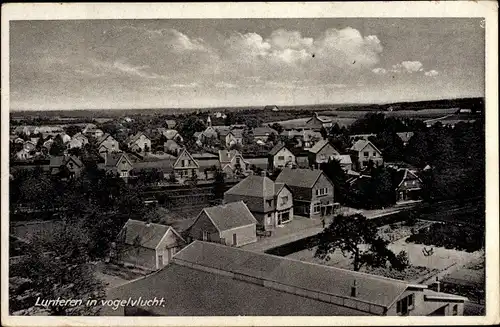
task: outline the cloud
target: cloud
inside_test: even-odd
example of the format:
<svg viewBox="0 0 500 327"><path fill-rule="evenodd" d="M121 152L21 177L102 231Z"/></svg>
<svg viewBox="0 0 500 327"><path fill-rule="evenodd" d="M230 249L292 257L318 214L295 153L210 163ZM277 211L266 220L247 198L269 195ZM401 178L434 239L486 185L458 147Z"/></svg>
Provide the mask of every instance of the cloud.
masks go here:
<svg viewBox="0 0 500 327"><path fill-rule="evenodd" d="M391 72L396 73L408 73L410 74L416 72L423 71L423 65L421 62L417 61L404 61L402 62L392 66Z"/></svg>
<svg viewBox="0 0 500 327"><path fill-rule="evenodd" d="M235 84L231 83L223 82L218 82L214 84L216 86L214 87L221 88L238 88L239 86Z"/></svg>
<svg viewBox="0 0 500 327"><path fill-rule="evenodd" d="M372 69L372 71L373 73L383 75L387 73L387 70L383 68L377 67L379 68L376 68Z"/></svg>
<svg viewBox="0 0 500 327"><path fill-rule="evenodd" d="M169 85L170 87L175 88L195 88L199 86L199 84L194 82L193 83L185 84L177 84L179 83Z"/></svg>
<svg viewBox="0 0 500 327"><path fill-rule="evenodd" d="M431 71L427 71L423 74L425 74L425 76L434 77L440 74L439 73L439 72L435 70L429 70Z"/></svg>

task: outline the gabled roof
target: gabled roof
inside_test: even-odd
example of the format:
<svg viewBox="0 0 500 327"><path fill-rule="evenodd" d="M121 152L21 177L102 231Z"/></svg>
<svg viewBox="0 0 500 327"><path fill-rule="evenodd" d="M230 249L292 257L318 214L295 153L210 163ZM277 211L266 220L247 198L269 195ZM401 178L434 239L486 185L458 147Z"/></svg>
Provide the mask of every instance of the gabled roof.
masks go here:
<svg viewBox="0 0 500 327"><path fill-rule="evenodd" d="M156 249L160 242L166 234L170 231L176 235L181 241L184 241L182 237L170 226L129 219L125 225L120 233L124 239L125 244L131 245L135 245L151 249Z"/></svg>
<svg viewBox="0 0 500 327"><path fill-rule="evenodd" d="M257 127L252 130L254 136L266 136L272 134L277 134L277 131L268 126L264 126L260 127Z"/></svg>
<svg viewBox="0 0 500 327"><path fill-rule="evenodd" d="M315 154L322 150L325 146L329 144L330 143L326 140L320 140L311 148L308 151ZM334 147L330 144L335 151L338 152Z"/></svg>
<svg viewBox="0 0 500 327"><path fill-rule="evenodd" d="M174 256L174 262L180 264L195 265L224 271L247 276L270 282L268 288L272 288L274 283L293 289L300 289L319 294L326 294L330 296L339 297L334 303L343 299L348 299L354 303L369 304L387 308L393 305L394 301L409 287L413 288L426 289L426 285L415 285L399 280L317 264L310 263L262 253L258 253L214 243L195 241ZM357 290L355 298L351 296L351 288L355 281Z"/></svg>
<svg viewBox="0 0 500 327"><path fill-rule="evenodd" d="M233 158L237 156L241 156L242 158L242 154L237 150L234 149L230 150L220 150L218 151L219 157L219 161L222 163L227 163L231 162Z"/></svg>
<svg viewBox="0 0 500 327"><path fill-rule="evenodd" d="M166 138L170 140L175 138L178 134L180 137L180 135L177 130L173 129L167 129L162 133Z"/></svg>
<svg viewBox="0 0 500 327"><path fill-rule="evenodd" d="M322 117L318 115L319 114L315 112L313 117L312 117L308 120L305 122L308 123L313 119L317 119L321 122L324 123L328 123L332 121L333 120L327 117Z"/></svg>
<svg viewBox="0 0 500 327"><path fill-rule="evenodd" d="M145 161L137 162L133 165L134 167L134 171L148 170L157 169L163 172L164 173L168 173L173 171L173 166L174 160L172 159L164 159L166 160Z"/></svg>
<svg viewBox="0 0 500 327"><path fill-rule="evenodd" d="M323 173L322 170L316 169L299 169L301 168L294 169L288 168L284 168L279 175L276 180L276 182L284 183L289 186L293 187L297 187L312 188L316 183L319 178Z"/></svg>
<svg viewBox="0 0 500 327"><path fill-rule="evenodd" d="M134 143L139 140L142 135L149 139L144 132L139 131L134 135L130 136L128 140L127 141L128 144Z"/></svg>
<svg viewBox="0 0 500 327"><path fill-rule="evenodd" d="M363 150L366 146L371 145L375 150L381 154L381 151L371 142L367 140L357 140L350 149L357 152L363 151Z"/></svg>
<svg viewBox="0 0 500 327"><path fill-rule="evenodd" d="M274 156L282 149L286 147L284 143L283 142L279 142L270 150L269 155Z"/></svg>
<svg viewBox="0 0 500 327"><path fill-rule="evenodd" d="M282 187L276 185L270 178L262 176L254 175L250 175L228 190L225 194L256 197L265 198L271 198L275 196L277 187L282 188Z"/></svg>
<svg viewBox="0 0 500 327"><path fill-rule="evenodd" d="M243 201L237 201L239 202L234 202L212 207L204 208L202 212L204 212L212 222L219 232L228 230L239 227L247 226L253 224L257 224L257 222L253 215Z"/></svg>
<svg viewBox="0 0 500 327"><path fill-rule="evenodd" d="M406 143L407 142L413 137L414 133L412 132L403 132L401 133L396 133L397 135L402 141Z"/></svg>
<svg viewBox="0 0 500 327"><path fill-rule="evenodd" d="M181 147L178 143L173 140L170 139L168 140L164 143L164 147L168 147L166 148L171 149L181 148Z"/></svg>
<svg viewBox="0 0 500 327"><path fill-rule="evenodd" d="M73 161L77 166L82 167L83 167L83 163L82 162L78 157L74 156L54 156L56 157L51 157L50 160L49 167L54 168L58 168L63 165L66 165L69 161Z"/></svg>
<svg viewBox="0 0 500 327"><path fill-rule="evenodd" d="M187 150L185 147L184 147L182 151L178 156L173 166L176 167L178 163L182 156L187 155L194 163L198 168L199 166L199 164Z"/></svg>
<svg viewBox="0 0 500 327"><path fill-rule="evenodd" d="M334 158L340 162L340 164L352 164L352 160L350 155L346 154L342 155L334 156L336 157Z"/></svg>
<svg viewBox="0 0 500 327"><path fill-rule="evenodd" d="M132 163L126 154L122 152L113 152L111 153L107 153L106 156L106 162L105 166L109 167L113 167L117 166L117 165L122 158L123 156L132 166Z"/></svg>
<svg viewBox="0 0 500 327"><path fill-rule="evenodd" d="M399 181L398 186L398 187L408 178L412 178L412 177L422 182L422 180L413 172L409 169L405 168L401 168L396 170L396 181Z"/></svg>
<svg viewBox="0 0 500 327"><path fill-rule="evenodd" d="M114 139L110 134L106 133L104 135L97 139L97 143L98 147L102 143L107 139L111 137L114 141Z"/></svg>

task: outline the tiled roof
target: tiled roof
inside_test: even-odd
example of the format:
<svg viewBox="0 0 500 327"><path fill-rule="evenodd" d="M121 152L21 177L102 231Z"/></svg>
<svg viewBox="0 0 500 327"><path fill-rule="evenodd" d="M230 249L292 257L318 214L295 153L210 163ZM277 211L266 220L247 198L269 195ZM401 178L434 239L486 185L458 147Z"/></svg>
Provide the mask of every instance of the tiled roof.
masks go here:
<svg viewBox="0 0 500 327"><path fill-rule="evenodd" d="M174 138L178 135L180 135L177 130L173 129L168 129L164 131L163 134L169 140Z"/></svg>
<svg viewBox="0 0 500 327"><path fill-rule="evenodd" d="M271 282L279 283L285 287L297 288L313 292L317 292L329 295L384 307L389 307L411 285L403 281L322 265L293 260L288 258L253 252L213 243L195 241L174 256L174 261L180 264L184 262L244 275ZM357 293L355 297L351 297L351 287L356 281Z"/></svg>
<svg viewBox="0 0 500 327"><path fill-rule="evenodd" d="M246 226L257 223L257 222L253 215L242 201L239 201L217 206L202 209L220 232L239 227Z"/></svg>
<svg viewBox="0 0 500 327"><path fill-rule="evenodd" d="M318 169L298 169L284 168L279 175L276 180L276 182L280 182L284 183L289 186L292 186L308 188L312 188L322 173L322 171Z"/></svg>
<svg viewBox="0 0 500 327"><path fill-rule="evenodd" d="M309 149L309 152L313 153L317 153L325 146L329 143L327 140L321 140L317 142L313 147Z"/></svg>
<svg viewBox="0 0 500 327"><path fill-rule="evenodd" d="M211 273L171 263L159 272L151 274L146 277L109 290L107 294L108 299L124 299L141 297L147 299L160 298L165 299L165 305L143 308L158 315L167 316L304 316L365 316L369 314L356 310L276 290L224 276L215 275ZM113 310L109 307L104 307L102 315L124 315L120 310Z"/></svg>
<svg viewBox="0 0 500 327"><path fill-rule="evenodd" d="M285 147L285 144L281 142L279 142L270 150L269 154L272 156L276 155L281 149Z"/></svg>
<svg viewBox="0 0 500 327"><path fill-rule="evenodd" d="M154 161L146 161L138 162L134 163L134 170L143 170L154 169L158 169L165 173L168 173L173 171L173 167L174 161L177 159L173 158L175 159L158 160Z"/></svg>
<svg viewBox="0 0 500 327"><path fill-rule="evenodd" d="M164 143L164 147L166 147L168 149L173 150L183 148L173 140L168 140Z"/></svg>
<svg viewBox="0 0 500 327"><path fill-rule="evenodd" d="M113 152L111 153L106 153L106 162L105 166L109 167L113 167L117 165L118 162L121 158L123 156L128 159L124 153L120 152Z"/></svg>
<svg viewBox="0 0 500 327"><path fill-rule="evenodd" d="M351 148L351 150L358 152L362 151L367 145L371 145L374 149L380 153L381 153L379 149L371 142L367 140L357 140L353 145Z"/></svg>
<svg viewBox="0 0 500 327"><path fill-rule="evenodd" d="M138 245L147 248L151 249L155 249L158 245L161 240L167 232L171 227L169 226L152 223L148 223L141 221L129 219L125 225L120 233L123 238L125 244L132 245Z"/></svg>
<svg viewBox="0 0 500 327"><path fill-rule="evenodd" d="M109 137L113 137L110 134L106 133L104 135L97 139L97 145L99 145L103 142Z"/></svg>
<svg viewBox="0 0 500 327"><path fill-rule="evenodd" d="M270 178L256 175L252 175L247 177L224 193L226 194L257 197L268 198L274 197L276 185Z"/></svg>
<svg viewBox="0 0 500 327"><path fill-rule="evenodd" d="M272 134L277 134L277 131L273 129L268 126L264 126L262 127L257 127L253 129L253 135L256 136L264 136Z"/></svg>
<svg viewBox="0 0 500 327"><path fill-rule="evenodd" d="M414 133L412 132L405 132L401 133L396 133L401 140L406 143L407 142L413 137Z"/></svg>
<svg viewBox="0 0 500 327"><path fill-rule="evenodd" d="M339 155L335 157L341 164L352 164L352 160L350 155L346 154L342 155Z"/></svg>

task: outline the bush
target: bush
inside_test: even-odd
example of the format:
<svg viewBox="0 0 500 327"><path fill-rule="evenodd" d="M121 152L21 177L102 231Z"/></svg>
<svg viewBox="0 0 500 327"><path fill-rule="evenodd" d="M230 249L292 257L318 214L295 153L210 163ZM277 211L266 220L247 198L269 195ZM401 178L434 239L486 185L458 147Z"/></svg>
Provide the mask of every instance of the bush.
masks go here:
<svg viewBox="0 0 500 327"><path fill-rule="evenodd" d="M406 242L418 244L430 245L469 252L474 252L480 250L483 246L484 230L475 226L474 227L465 225L445 224L435 224L423 229L407 238Z"/></svg>

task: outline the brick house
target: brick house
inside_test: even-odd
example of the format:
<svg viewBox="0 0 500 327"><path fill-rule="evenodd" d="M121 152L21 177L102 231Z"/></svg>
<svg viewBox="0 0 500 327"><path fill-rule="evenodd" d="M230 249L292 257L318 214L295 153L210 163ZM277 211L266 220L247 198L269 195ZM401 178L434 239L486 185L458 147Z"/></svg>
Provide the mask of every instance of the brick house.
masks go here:
<svg viewBox="0 0 500 327"><path fill-rule="evenodd" d="M326 140L322 140L318 142L312 147L308 151L309 153L308 158L310 165L318 165L322 163L326 163L331 160L340 155L340 153Z"/></svg>
<svg viewBox="0 0 500 327"><path fill-rule="evenodd" d="M277 178L275 183L283 183L289 187L293 194L294 214L303 215L312 218L318 218L333 214L334 204L334 186L331 180L319 169L296 169L284 168Z"/></svg>
<svg viewBox="0 0 500 327"><path fill-rule="evenodd" d="M143 132L139 132L134 135L130 136L128 140L127 141L127 145L131 151L136 152L142 152L142 153L151 151L151 142L150 138L146 136Z"/></svg>
<svg viewBox="0 0 500 327"><path fill-rule="evenodd" d="M365 140L357 140L350 149L356 169L359 170L363 169L367 167L370 161L373 162L374 166L379 166L383 165L383 158L382 153L371 141Z"/></svg>
<svg viewBox="0 0 500 327"><path fill-rule="evenodd" d="M176 253L185 246L186 242L182 237L173 227L159 224L129 219L120 232L117 238L117 247L114 256L118 261L140 267L152 270L156 270L160 269L168 264Z"/></svg>
<svg viewBox="0 0 500 327"><path fill-rule="evenodd" d="M204 208L193 223L186 232L190 239L195 240L200 240L219 243L237 247L252 243L257 241L256 230L257 221L243 201L239 201L217 206Z"/></svg>
<svg viewBox="0 0 500 327"><path fill-rule="evenodd" d="M274 146L270 151L268 155L268 168L271 170L277 169L281 169L285 167L293 167L297 165L296 158L294 154L287 148L284 143L280 142Z"/></svg>
<svg viewBox="0 0 500 327"><path fill-rule="evenodd" d="M107 153L105 156L105 160L103 168L107 171L113 173L118 174L122 178L127 178L130 176L130 172L133 168L133 164L129 157L125 153L121 152L116 152L114 153Z"/></svg>
<svg viewBox="0 0 500 327"><path fill-rule="evenodd" d="M188 151L185 147L179 155L175 161L173 165L173 171L176 178L180 183L184 183L187 179L188 180L194 176L198 176L198 172L200 167L198 163Z"/></svg>
<svg viewBox="0 0 500 327"><path fill-rule="evenodd" d="M112 137L111 135L106 133L101 137L97 139L97 143L96 144L100 155L104 158L106 153L120 152L119 146L119 142Z"/></svg>
<svg viewBox="0 0 500 327"><path fill-rule="evenodd" d="M416 175L415 171L411 170L407 168L398 168L394 173L394 180L397 186L396 189L396 195L397 201L418 200L421 196L421 192L423 183L421 179Z"/></svg>
<svg viewBox="0 0 500 327"><path fill-rule="evenodd" d="M294 211L293 210L293 197L289 188L283 183L276 183L266 176L259 176L251 175L240 182L224 193L224 202L243 201L258 221L258 227L265 230L271 230L277 227L285 224L293 220Z"/></svg>

